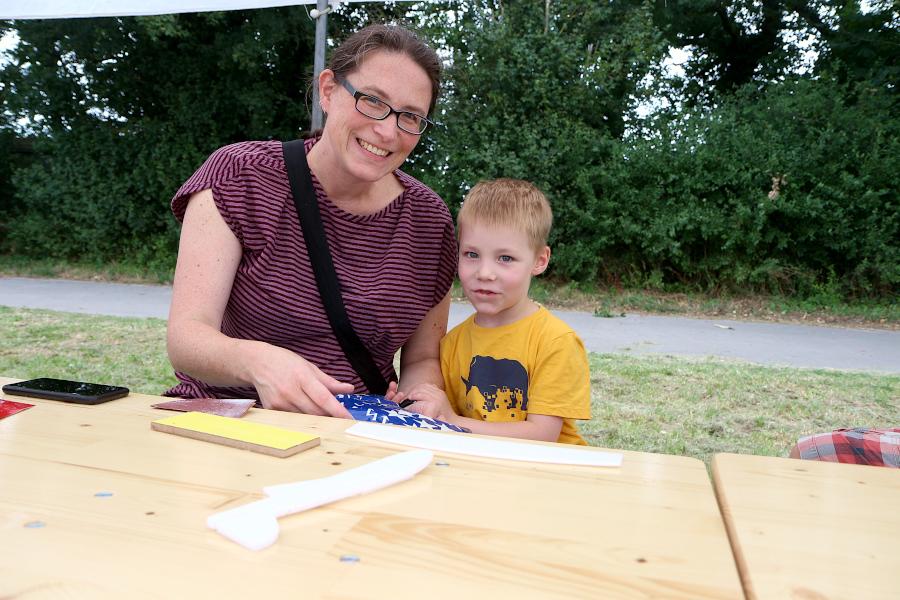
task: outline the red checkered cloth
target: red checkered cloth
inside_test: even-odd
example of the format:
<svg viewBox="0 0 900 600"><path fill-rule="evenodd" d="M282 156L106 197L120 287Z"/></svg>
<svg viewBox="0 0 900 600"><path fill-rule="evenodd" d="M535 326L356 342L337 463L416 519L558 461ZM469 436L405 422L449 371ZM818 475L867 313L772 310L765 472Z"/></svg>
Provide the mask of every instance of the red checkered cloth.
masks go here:
<svg viewBox="0 0 900 600"><path fill-rule="evenodd" d="M900 429L876 429L856 428L854 429L837 429L832 432L812 435L801 438L796 444L802 459L892 467L900 467Z"/></svg>

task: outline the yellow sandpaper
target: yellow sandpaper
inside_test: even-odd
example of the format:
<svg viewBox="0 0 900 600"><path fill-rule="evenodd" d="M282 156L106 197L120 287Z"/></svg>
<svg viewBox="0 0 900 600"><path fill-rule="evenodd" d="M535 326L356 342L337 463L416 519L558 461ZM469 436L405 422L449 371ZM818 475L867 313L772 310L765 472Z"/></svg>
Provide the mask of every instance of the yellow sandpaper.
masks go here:
<svg viewBox="0 0 900 600"><path fill-rule="evenodd" d="M228 439L282 451L286 451L300 445L307 447L312 445L319 440L319 436L238 419L198 412L188 412L183 414L154 421L153 425L160 425L167 429L175 428Z"/></svg>

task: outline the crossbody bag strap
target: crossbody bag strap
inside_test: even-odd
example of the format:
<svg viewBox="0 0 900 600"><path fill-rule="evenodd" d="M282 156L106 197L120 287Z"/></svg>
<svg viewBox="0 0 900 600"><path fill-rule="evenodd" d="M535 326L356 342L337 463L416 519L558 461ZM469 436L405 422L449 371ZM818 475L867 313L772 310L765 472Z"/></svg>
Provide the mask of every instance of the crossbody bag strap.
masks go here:
<svg viewBox="0 0 900 600"><path fill-rule="evenodd" d="M283 143L283 153L296 210L320 296L331 326L339 344L351 365L359 376L370 393L383 395L387 391L388 383L354 330L345 309L336 272L326 238L306 156L304 139Z"/></svg>

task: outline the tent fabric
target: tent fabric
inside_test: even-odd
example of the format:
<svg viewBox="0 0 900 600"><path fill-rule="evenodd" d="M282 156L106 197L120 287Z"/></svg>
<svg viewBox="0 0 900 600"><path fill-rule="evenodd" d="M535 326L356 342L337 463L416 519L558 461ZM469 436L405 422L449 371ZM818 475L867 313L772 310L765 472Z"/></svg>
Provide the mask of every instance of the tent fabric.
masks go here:
<svg viewBox="0 0 900 600"><path fill-rule="evenodd" d="M316 5L318 0L142 0L138 2L134 0L3 0L0 4L0 19L41 19L136 16L265 8L299 5ZM335 6L341 2L360 2L366 0L329 0L329 4Z"/></svg>

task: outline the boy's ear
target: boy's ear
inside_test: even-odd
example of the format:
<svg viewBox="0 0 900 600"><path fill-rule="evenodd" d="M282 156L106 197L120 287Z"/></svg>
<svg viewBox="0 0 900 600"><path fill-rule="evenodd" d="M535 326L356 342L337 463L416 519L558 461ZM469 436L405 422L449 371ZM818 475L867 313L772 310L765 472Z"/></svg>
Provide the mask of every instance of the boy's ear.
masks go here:
<svg viewBox="0 0 900 600"><path fill-rule="evenodd" d="M540 275L548 268L551 253L550 246L544 246L537 255L531 272L532 276Z"/></svg>

